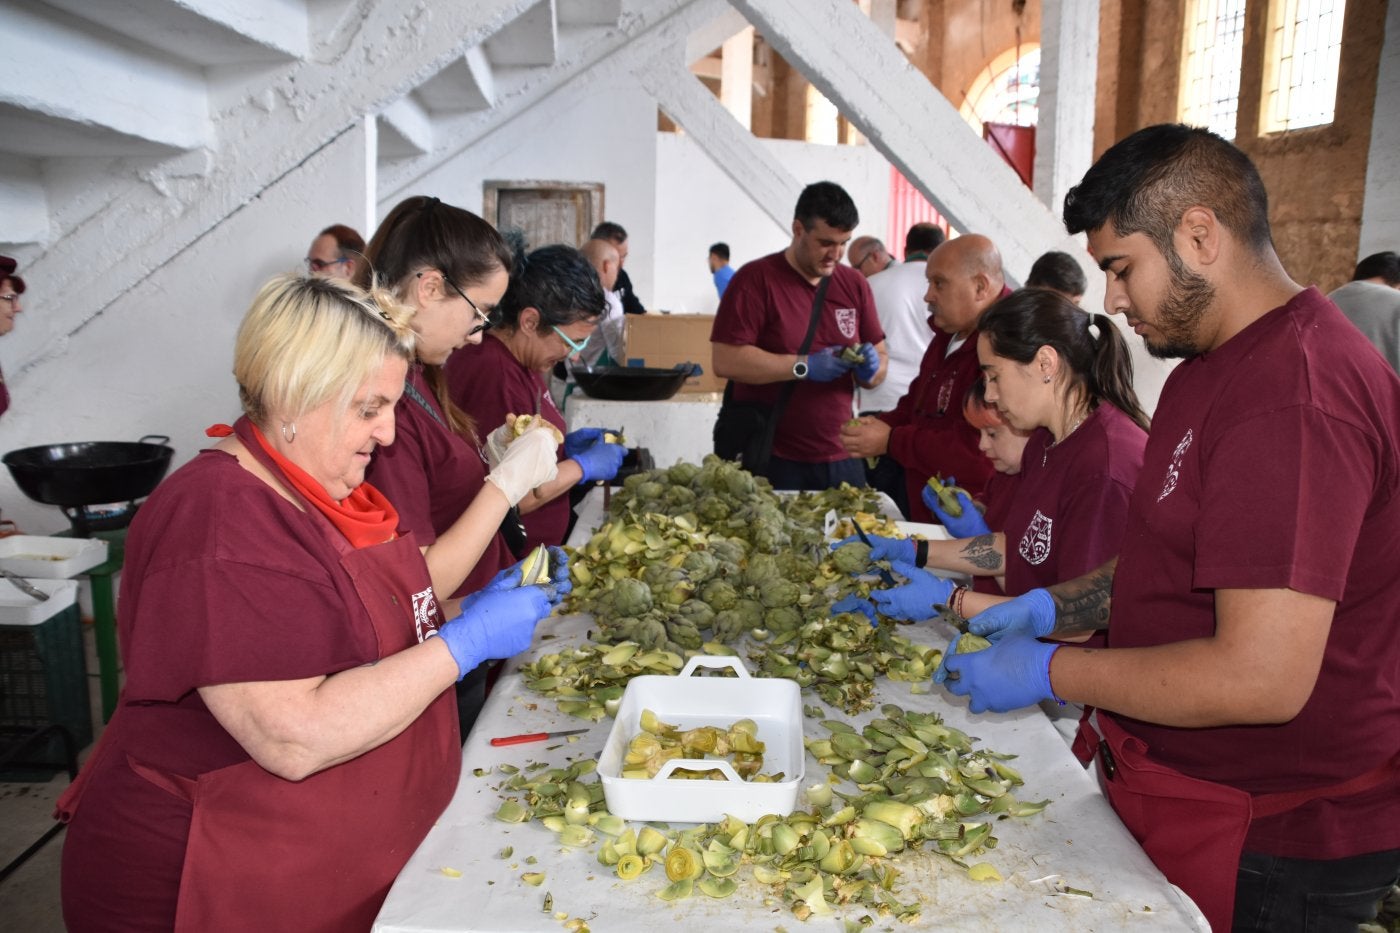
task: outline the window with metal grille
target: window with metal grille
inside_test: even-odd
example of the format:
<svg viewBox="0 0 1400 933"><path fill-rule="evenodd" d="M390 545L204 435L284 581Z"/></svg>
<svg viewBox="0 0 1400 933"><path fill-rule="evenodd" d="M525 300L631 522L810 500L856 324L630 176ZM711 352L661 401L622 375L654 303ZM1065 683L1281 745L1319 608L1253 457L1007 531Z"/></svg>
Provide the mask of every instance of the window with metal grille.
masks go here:
<svg viewBox="0 0 1400 933"><path fill-rule="evenodd" d="M1272 0L1270 11L1263 105L1261 109L1261 132L1270 133L1330 123L1334 118L1345 0Z"/></svg>
<svg viewBox="0 0 1400 933"><path fill-rule="evenodd" d="M1183 20L1183 61L1178 110L1183 123L1207 127L1228 140L1235 137L1241 69L1245 0L1188 0Z"/></svg>

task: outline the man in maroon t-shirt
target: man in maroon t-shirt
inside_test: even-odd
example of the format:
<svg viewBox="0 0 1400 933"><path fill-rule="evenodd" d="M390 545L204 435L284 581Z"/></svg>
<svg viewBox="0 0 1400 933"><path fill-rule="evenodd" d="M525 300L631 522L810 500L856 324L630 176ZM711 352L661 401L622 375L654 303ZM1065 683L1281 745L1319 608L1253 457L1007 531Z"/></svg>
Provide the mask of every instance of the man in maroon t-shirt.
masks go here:
<svg viewBox="0 0 1400 933"><path fill-rule="evenodd" d="M924 355L917 375L894 410L867 417L842 429L841 442L852 457L875 457L888 453L903 467L911 519L925 523L936 520L919 494L930 476L952 477L974 497L980 497L993 470L979 449L979 431L964 418L962 402L971 386L982 377L976 351L977 321L983 311L1006 293L1000 254L986 236L968 234L941 243L929 256L925 274L929 283L926 299L931 313L929 324L935 335Z"/></svg>
<svg viewBox="0 0 1400 933"><path fill-rule="evenodd" d="M839 263L859 216L848 193L832 182L818 182L805 188L796 204L791 243L786 249L746 264L734 275L724 293L711 333L714 373L732 381L734 402L758 402L771 410L785 383L797 381L776 428L771 458L763 473L778 489L824 489L844 483L865 486L864 464L849 457L840 441L840 428L853 414L854 385L872 388L884 380L887 364L884 337L865 276ZM811 321L816 292L823 278L830 278L808 353L798 355ZM859 345L866 361L856 365L841 358L843 349Z"/></svg>
<svg viewBox="0 0 1400 933"><path fill-rule="evenodd" d="M1071 232L1087 231L1090 250L1108 276L1106 307L1125 316L1155 356L1184 358L1161 392L1117 558L1083 578L1030 592L971 619L970 629L994 640L986 652L950 656L936 677L970 699L973 711L1007 710L1057 696L1099 708L1094 728L1082 726L1076 751L1098 758L1103 787L1119 816L1168 878L1194 899L1214 929L1313 929L1352 929L1369 918L1400 874L1400 589L1394 557L1400 534L1400 380L1330 300L1291 281L1272 245L1263 183L1247 156L1206 129L1164 124L1139 131L1112 147L1065 198L1065 224ZM1038 640L1107 628L1109 648L1092 651Z"/></svg>

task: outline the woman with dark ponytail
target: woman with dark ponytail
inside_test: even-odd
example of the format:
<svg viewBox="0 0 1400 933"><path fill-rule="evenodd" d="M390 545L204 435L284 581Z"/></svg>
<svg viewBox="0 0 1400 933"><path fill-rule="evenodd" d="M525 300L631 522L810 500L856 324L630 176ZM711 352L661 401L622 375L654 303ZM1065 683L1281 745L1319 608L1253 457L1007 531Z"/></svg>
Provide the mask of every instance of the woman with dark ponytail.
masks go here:
<svg viewBox="0 0 1400 933"><path fill-rule="evenodd" d="M1024 288L988 307L978 323L978 355L986 385L985 394L1011 428L1030 433L1021 461L1021 478L1001 526L1003 530L966 539L928 542L921 546L902 540L879 541L871 558L902 561L909 584L870 594L878 609L896 618L919 619L933 615L933 606L946 606L966 618L1006 598L965 590L918 567L925 566L977 576L1005 576L1005 594L1013 596L1087 573L1117 553L1131 495L1142 461L1149 423L1132 388L1132 365L1125 341L1107 316L1087 313L1054 291Z"/></svg>
<svg viewBox="0 0 1400 933"><path fill-rule="evenodd" d="M442 368L449 355L460 346L479 343L507 286L515 257L499 233L480 216L432 197L412 196L397 204L378 226L355 273L361 285L376 279L412 312L409 321L414 334L414 358L395 408L396 441L376 450L366 476L398 509L401 533L412 532L425 557L435 593L453 615L458 600L470 601L482 590L516 584L520 575L501 532L513 510L534 488L555 478L555 440L549 430L529 430L499 456L490 457L486 437L501 421L477 423L449 399ZM486 696L487 667L482 665L457 685L459 725L464 740ZM558 548L554 560L560 579L567 580L567 558Z"/></svg>

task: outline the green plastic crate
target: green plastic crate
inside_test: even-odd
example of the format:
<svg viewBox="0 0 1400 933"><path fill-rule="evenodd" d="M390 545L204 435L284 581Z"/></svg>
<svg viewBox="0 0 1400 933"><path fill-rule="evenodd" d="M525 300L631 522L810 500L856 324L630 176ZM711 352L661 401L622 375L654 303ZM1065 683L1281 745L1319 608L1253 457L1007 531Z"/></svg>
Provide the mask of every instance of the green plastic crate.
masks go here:
<svg viewBox="0 0 1400 933"><path fill-rule="evenodd" d="M76 603L72 603L38 624L13 625L0 623L0 724L7 738L16 730L58 724L68 728L79 750L92 743L93 731L80 612ZM23 760L53 762L53 766L29 767L12 764L0 774L3 781L46 781L61 770L65 754L61 739L54 735L49 742L26 752Z"/></svg>

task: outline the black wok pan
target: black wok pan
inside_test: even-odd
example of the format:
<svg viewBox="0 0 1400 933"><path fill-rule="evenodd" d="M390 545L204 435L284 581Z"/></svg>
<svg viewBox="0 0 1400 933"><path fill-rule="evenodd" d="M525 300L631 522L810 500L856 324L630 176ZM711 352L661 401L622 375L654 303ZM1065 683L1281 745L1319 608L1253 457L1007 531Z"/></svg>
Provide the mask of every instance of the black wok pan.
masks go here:
<svg viewBox="0 0 1400 933"><path fill-rule="evenodd" d="M572 371L573 378L586 394L596 399L630 401L657 400L669 399L678 392L692 373L693 366L686 364L674 369L666 369L639 367L599 367L590 369L576 368Z"/></svg>
<svg viewBox="0 0 1400 933"><path fill-rule="evenodd" d="M66 508L134 500L147 496L167 473L174 450L167 444L169 437L152 435L135 442L84 442L55 444L14 450L4 455L3 460L20 489L33 500Z"/></svg>

